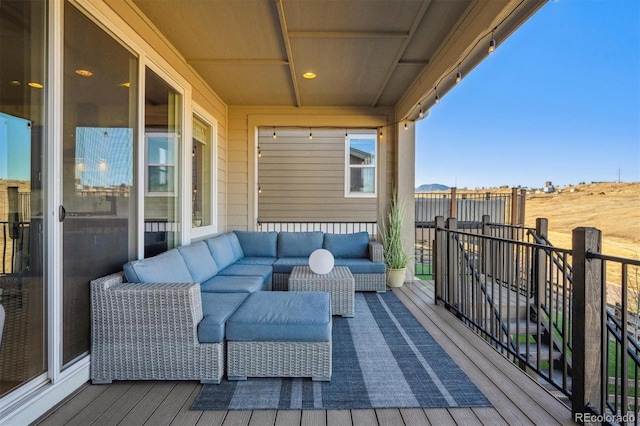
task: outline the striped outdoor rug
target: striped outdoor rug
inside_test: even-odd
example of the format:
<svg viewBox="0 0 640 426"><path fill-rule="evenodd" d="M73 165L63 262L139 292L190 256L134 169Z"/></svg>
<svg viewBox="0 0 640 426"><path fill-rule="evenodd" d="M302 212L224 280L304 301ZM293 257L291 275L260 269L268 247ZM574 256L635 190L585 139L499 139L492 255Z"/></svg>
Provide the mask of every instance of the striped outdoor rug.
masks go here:
<svg viewBox="0 0 640 426"><path fill-rule="evenodd" d="M426 408L491 406L489 402L457 365L435 341L392 292L382 293L356 293L355 314L353 318L333 317L333 372L331 382L314 382L309 379L250 378L246 381L224 381L219 385L205 385L192 406L193 410L317 409L350 409L420 407Z"/></svg>

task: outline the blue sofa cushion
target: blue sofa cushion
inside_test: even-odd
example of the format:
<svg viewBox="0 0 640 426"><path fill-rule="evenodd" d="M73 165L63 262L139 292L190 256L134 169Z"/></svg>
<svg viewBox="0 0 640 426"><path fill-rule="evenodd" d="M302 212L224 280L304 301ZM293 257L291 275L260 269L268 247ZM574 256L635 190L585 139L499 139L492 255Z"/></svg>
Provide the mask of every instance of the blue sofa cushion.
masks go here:
<svg viewBox="0 0 640 426"><path fill-rule="evenodd" d="M229 241L233 251L236 261L241 258L244 257L244 252L237 236L233 233L228 233L224 235L226 235Z"/></svg>
<svg viewBox="0 0 640 426"><path fill-rule="evenodd" d="M277 232L263 232L241 231L234 231L241 245L245 257L277 257Z"/></svg>
<svg viewBox="0 0 640 426"><path fill-rule="evenodd" d="M309 257L292 257L290 258L280 258L272 265L274 273L283 273L290 274L294 266L309 266Z"/></svg>
<svg viewBox="0 0 640 426"><path fill-rule="evenodd" d="M242 265L238 263L231 265L218 273L219 276L260 276L265 281L269 280L272 276L273 270L271 266L265 265Z"/></svg>
<svg viewBox="0 0 640 426"><path fill-rule="evenodd" d="M189 245L178 247L178 250L182 256L193 278L193 280L200 283L210 278L218 273L218 268L205 241L201 241Z"/></svg>
<svg viewBox="0 0 640 426"><path fill-rule="evenodd" d="M323 292L262 292L252 293L238 309L231 315L226 324L226 338L231 341L304 341L325 342L331 340L332 326L330 297L329 293Z"/></svg>
<svg viewBox="0 0 640 426"><path fill-rule="evenodd" d="M384 274L386 270L384 263L375 263L367 259L359 259L355 258L351 259L335 259L335 266L348 266L352 274L374 274L379 273Z"/></svg>
<svg viewBox="0 0 640 426"><path fill-rule="evenodd" d="M224 341L225 335L225 325L226 321L244 301L248 297L248 293L201 293L203 313L204 317L198 325L198 340L202 343L218 343Z"/></svg>
<svg viewBox="0 0 640 426"><path fill-rule="evenodd" d="M323 247L331 252L335 258L369 258L369 236L368 232L357 232L359 233L343 234L324 234L324 238Z"/></svg>
<svg viewBox="0 0 640 426"><path fill-rule="evenodd" d="M216 275L216 276L208 280L201 284L201 292L224 293L251 293L262 290L265 290L267 286L267 282L265 282L261 276L224 276Z"/></svg>
<svg viewBox="0 0 640 426"><path fill-rule="evenodd" d="M246 265L263 265L270 266L278 259L275 257L245 257L238 260L235 264Z"/></svg>
<svg viewBox="0 0 640 426"><path fill-rule="evenodd" d="M277 253L277 258L292 257L308 257L314 250L322 248L323 240L323 232L318 231L316 232L282 232L278 233Z"/></svg>
<svg viewBox="0 0 640 426"><path fill-rule="evenodd" d="M128 281L134 283L186 283L195 282L183 258L177 249L172 249L153 257L129 262L123 266L124 273Z"/></svg>
<svg viewBox="0 0 640 426"><path fill-rule="evenodd" d="M205 240L213 257L220 271L221 270L232 264L242 257L238 255L237 250L235 252L231 242L227 234L224 234Z"/></svg>

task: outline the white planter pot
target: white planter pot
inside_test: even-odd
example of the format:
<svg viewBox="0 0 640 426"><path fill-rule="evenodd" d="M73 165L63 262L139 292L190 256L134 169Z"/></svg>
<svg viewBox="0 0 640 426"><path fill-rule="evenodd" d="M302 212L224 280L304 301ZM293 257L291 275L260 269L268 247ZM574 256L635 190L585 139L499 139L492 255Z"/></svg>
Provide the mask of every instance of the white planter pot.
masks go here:
<svg viewBox="0 0 640 426"><path fill-rule="evenodd" d="M387 285L390 287L399 287L403 285L405 277L406 271L406 267L401 269L387 269Z"/></svg>

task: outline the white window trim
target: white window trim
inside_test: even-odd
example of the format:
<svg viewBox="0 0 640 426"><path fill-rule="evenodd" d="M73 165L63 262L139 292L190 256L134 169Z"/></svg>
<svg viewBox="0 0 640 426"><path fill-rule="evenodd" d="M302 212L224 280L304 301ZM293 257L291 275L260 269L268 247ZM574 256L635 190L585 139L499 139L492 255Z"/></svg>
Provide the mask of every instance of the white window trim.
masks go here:
<svg viewBox="0 0 640 426"><path fill-rule="evenodd" d="M210 236L218 232L218 211L217 207L218 199L218 127L217 120L211 115L206 112L194 102L192 102L192 115L211 127L211 148L210 152L212 157L210 160L211 168L210 172L211 188L210 200L211 204L210 208L212 219L212 224L207 226L195 227L189 225L190 230L189 234L191 239L196 239ZM189 172L185 174L188 180L189 188L192 188L191 176L192 176L190 165ZM187 217L192 218L191 203L189 203L189 214Z"/></svg>
<svg viewBox="0 0 640 426"><path fill-rule="evenodd" d="M361 133L355 134L349 134L345 140L345 161L344 184L344 194L345 198L377 198L378 182L378 139L376 134ZM375 144L376 159L374 165L354 165L350 164L350 143L352 138L355 139L372 139ZM374 190L372 193L354 192L350 192L351 168L374 168Z"/></svg>

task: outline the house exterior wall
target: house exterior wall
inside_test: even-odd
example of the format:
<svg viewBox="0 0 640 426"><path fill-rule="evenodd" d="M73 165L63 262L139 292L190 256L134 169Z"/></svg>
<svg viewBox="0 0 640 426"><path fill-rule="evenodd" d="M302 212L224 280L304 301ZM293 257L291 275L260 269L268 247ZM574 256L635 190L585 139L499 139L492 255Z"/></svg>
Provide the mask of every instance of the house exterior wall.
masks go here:
<svg viewBox="0 0 640 426"><path fill-rule="evenodd" d="M255 107L229 106L228 221L228 229L256 230L258 220L281 219L319 221L378 221L383 210L393 181L395 153L393 149L395 137L394 121L393 110L389 108L333 108ZM310 179L304 181L314 184L303 190L296 186L295 178L291 182L292 186L277 188L278 194L270 203L266 194L259 204L258 185L259 176L257 150L258 146L258 131L260 127L340 128L338 138L329 137L323 141L330 143L331 160L320 167L313 156L320 148L297 155L292 151L287 152L288 158L279 161L300 161L311 174ZM378 143L378 197L371 199L344 198L344 129L367 128L381 130L383 134ZM330 191L323 187L323 182L332 182ZM274 207L278 203L287 203L284 209ZM258 207L262 210L258 218Z"/></svg>

